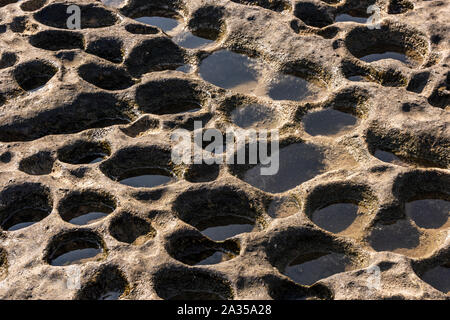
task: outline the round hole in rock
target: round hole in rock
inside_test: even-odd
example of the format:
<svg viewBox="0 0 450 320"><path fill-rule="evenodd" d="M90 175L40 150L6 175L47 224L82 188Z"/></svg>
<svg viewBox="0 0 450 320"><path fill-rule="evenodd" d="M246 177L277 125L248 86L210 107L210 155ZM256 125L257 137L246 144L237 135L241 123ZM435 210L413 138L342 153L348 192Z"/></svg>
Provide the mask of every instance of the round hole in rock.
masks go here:
<svg viewBox="0 0 450 320"><path fill-rule="evenodd" d="M81 10L81 28L99 28L112 26L117 23L118 17L112 12L96 4L89 4L85 5L77 5ZM72 10L68 12L68 7L72 4L55 3L46 6L34 14L34 18L41 23L48 26L63 29L68 29L68 20L73 14Z"/></svg>
<svg viewBox="0 0 450 320"><path fill-rule="evenodd" d="M12 52L3 52L0 59L0 69L2 69L7 68L12 66L16 63L18 59L16 54Z"/></svg>
<svg viewBox="0 0 450 320"><path fill-rule="evenodd" d="M80 49L84 49L84 40L83 36L79 33L71 31L55 30L45 30L31 36L29 41L32 46L43 49L48 50L54 51L63 50Z"/></svg>
<svg viewBox="0 0 450 320"><path fill-rule="evenodd" d="M249 89L257 86L257 82L258 72L256 68L257 61L256 60L245 55L226 50L222 50L213 53L201 62L199 70L199 75L205 80L217 86L227 89L233 89L239 92L248 93Z"/></svg>
<svg viewBox="0 0 450 320"><path fill-rule="evenodd" d="M233 123L240 127L244 129L254 128L263 129L269 129L273 128L277 126L279 122L276 111L272 108L259 104L255 103L237 107L233 110L230 117Z"/></svg>
<svg viewBox="0 0 450 320"><path fill-rule="evenodd" d="M193 13L192 14L188 24L189 29L195 36L200 37L204 39L208 39L212 41L216 41L219 37L221 33L224 33L225 29L225 24L224 20L225 10L223 6L214 5L208 6L208 5L200 8Z"/></svg>
<svg viewBox="0 0 450 320"><path fill-rule="evenodd" d="M368 238L368 242L375 251L389 251L405 255L409 257L423 257L434 251L439 245L440 241L439 237L435 234L420 232L416 227L412 225L410 219L401 219L390 225L378 224L374 226Z"/></svg>
<svg viewBox="0 0 450 320"><path fill-rule="evenodd" d="M31 183L25 183L8 187L0 193L0 198L5 199L3 208L0 211L0 225L3 230L14 231L27 227L42 220L50 214L52 210L52 202L49 189L39 184Z"/></svg>
<svg viewBox="0 0 450 320"><path fill-rule="evenodd" d="M428 53L428 42L418 33L405 28L395 26L383 25L380 29L375 29L371 30L365 27L358 27L349 32L345 40L345 43L348 49L355 57L367 62L371 62L383 59L394 59L402 61L408 65L413 66L423 61Z"/></svg>
<svg viewBox="0 0 450 320"><path fill-rule="evenodd" d="M126 171L118 180L121 184L132 187L137 188L151 188L168 184L175 181L175 176L168 171L164 169L158 168L142 168Z"/></svg>
<svg viewBox="0 0 450 320"><path fill-rule="evenodd" d="M52 154L48 151L42 151L35 154L20 161L19 166L19 170L24 172L30 175L46 175L51 173L53 168L54 160Z"/></svg>
<svg viewBox="0 0 450 320"><path fill-rule="evenodd" d="M239 254L240 248L237 242L230 240L220 243L212 241L209 239L198 234L178 234L170 238L167 247L167 249L170 255L177 260L189 265L212 265L227 261L232 259Z"/></svg>
<svg viewBox="0 0 450 320"><path fill-rule="evenodd" d="M116 202L112 196L105 192L89 191L78 191L70 194L61 201L58 208L60 216L63 220L76 225L87 225L99 221L107 216L115 210L116 206Z"/></svg>
<svg viewBox="0 0 450 320"><path fill-rule="evenodd" d="M304 126L306 132L312 136L316 136L320 135L325 136L339 136L347 133L354 129L358 123L358 119L353 115L336 110L332 109L325 109L320 111L309 113L303 118Z"/></svg>
<svg viewBox="0 0 450 320"><path fill-rule="evenodd" d="M242 170L241 165L236 165L234 170L241 179L253 186L264 191L274 193L284 192L293 188L311 179L320 174L325 170L324 155L320 149L316 146L303 143L295 143L281 148L277 155L278 165L272 160L269 165L262 164L258 164L243 172L237 172ZM275 174L269 175L262 174L264 169L269 172L274 171L278 166L278 170Z"/></svg>
<svg viewBox="0 0 450 320"><path fill-rule="evenodd" d="M142 111L147 113L163 115L164 114L174 114L182 112L187 112L197 110L202 107L203 101L203 95L197 83L188 80L178 79L162 79L164 80L151 81L137 88L136 93L136 101Z"/></svg>
<svg viewBox="0 0 450 320"><path fill-rule="evenodd" d="M27 12L31 11L35 11L39 9L45 4L47 0L30 0L23 2L20 6L20 7L23 11L27 11Z"/></svg>
<svg viewBox="0 0 450 320"><path fill-rule="evenodd" d="M73 230L62 233L56 236L51 239L45 253L45 261L54 266L63 266L75 264L82 264L91 261L97 261L101 260L105 257L106 253L104 249L104 243L98 234L87 230Z"/></svg>
<svg viewBox="0 0 450 320"><path fill-rule="evenodd" d="M219 275L202 270L192 269L187 269L184 267L173 267L169 268L163 268L154 275L155 290L159 297L166 300L228 300L233 298L233 295L230 283Z"/></svg>
<svg viewBox="0 0 450 320"><path fill-rule="evenodd" d="M102 267L80 290L76 295L74 299L81 300L118 300L129 290L129 284L124 274L117 266L111 265L107 265Z"/></svg>
<svg viewBox="0 0 450 320"><path fill-rule="evenodd" d="M405 203L405 209L407 216L411 218L415 223L418 227L422 228L431 229L438 229L444 227L447 223L449 219L450 213L450 201L447 201L439 199L425 199L421 200L417 200Z"/></svg>
<svg viewBox="0 0 450 320"><path fill-rule="evenodd" d="M327 26L333 23L333 18L327 7L316 3L310 2L298 2L294 9L294 14L297 18L301 19L304 23L310 26L322 28Z"/></svg>
<svg viewBox="0 0 450 320"><path fill-rule="evenodd" d="M154 71L170 70L174 70L176 69L185 63L184 50L177 45L170 39L166 37L157 37L143 41L133 48L125 62L125 64L128 70L133 76L138 77L146 73Z"/></svg>
<svg viewBox="0 0 450 320"><path fill-rule="evenodd" d="M420 278L427 283L436 289L446 294L450 294L450 263L432 268L423 273L423 274Z"/></svg>
<svg viewBox="0 0 450 320"><path fill-rule="evenodd" d="M103 38L91 42L87 45L86 52L97 56L114 63L118 63L122 62L123 58L123 50L122 46L123 44L121 40L113 38Z"/></svg>
<svg viewBox="0 0 450 320"><path fill-rule="evenodd" d="M320 280L331 276L335 274L344 272L356 269L351 260L347 255L340 253L318 252L314 252L306 255L302 255L293 260L285 270L285 274L295 282L304 285L311 285Z"/></svg>
<svg viewBox="0 0 450 320"><path fill-rule="evenodd" d="M95 142L80 140L65 146L58 150L58 159L63 162L71 164L91 164L96 163L102 161L111 154L110 146L105 142Z"/></svg>
<svg viewBox="0 0 450 320"><path fill-rule="evenodd" d="M95 63L89 63L83 65L79 67L78 72L79 76L88 82L100 88L107 90L123 90L131 87L134 83L133 79L128 74L126 71L118 67L113 66L99 65Z"/></svg>
<svg viewBox="0 0 450 320"><path fill-rule="evenodd" d="M144 243L155 236L156 231L152 228L149 222L130 213L125 212L112 219L109 229L109 233L117 240L121 242L137 245L140 245Z"/></svg>
<svg viewBox="0 0 450 320"><path fill-rule="evenodd" d="M174 204L174 209L177 213L180 219L202 231L202 234L215 241L220 241L243 233L250 232L255 229L256 213L249 203L249 200L245 193L230 187L221 187L217 189L210 189L206 188L197 190L188 191L180 195L176 200Z"/></svg>
<svg viewBox="0 0 450 320"><path fill-rule="evenodd" d="M49 62L42 60L32 60L18 65L14 71L14 76L17 82L21 88L27 91L34 91L44 86L55 75L58 70L56 67Z"/></svg>
<svg viewBox="0 0 450 320"><path fill-rule="evenodd" d="M150 26L147 26L139 24L129 24L125 26L125 30L133 34L147 34L145 35L152 34L156 34L160 31L158 29Z"/></svg>

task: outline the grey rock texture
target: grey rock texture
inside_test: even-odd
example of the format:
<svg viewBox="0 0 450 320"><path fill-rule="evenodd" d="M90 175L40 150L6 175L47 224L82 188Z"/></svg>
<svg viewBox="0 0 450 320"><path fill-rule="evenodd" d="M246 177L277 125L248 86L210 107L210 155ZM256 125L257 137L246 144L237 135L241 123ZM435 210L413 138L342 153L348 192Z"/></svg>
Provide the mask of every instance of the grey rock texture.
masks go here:
<svg viewBox="0 0 450 320"><path fill-rule="evenodd" d="M430 198L450 201L450 69L450 1L391 0L295 1L281 0L146 0L110 1L108 6L99 1L0 0L0 224L0 299L97 299L112 291L119 291L122 299L220 298L229 299L449 299L448 293L438 290L422 279L424 274L436 267L450 266L450 222L436 228L421 228L405 214L405 202ZM271 109L283 148L295 143L308 146L319 152L323 166L317 175L279 193L267 192L244 182L242 167L230 165L175 165L171 160L171 133L178 128L193 130L193 120L202 121L205 127L223 130L232 123L230 112L245 103L258 103ZM197 72L201 61L222 48L245 54L278 73L303 77L321 88L313 97L298 101L279 100L223 89L203 80ZM309 285L296 283L285 274L290 263L298 257L321 253L343 254L351 261L347 269ZM134 21L133 17L175 12L191 30L215 41L201 50L181 48L163 30ZM358 122L351 131L337 137L313 136L306 132L303 120L308 113L330 108L354 115ZM360 207L357 220L347 232L333 233L318 227L311 218L314 211L337 202L352 202ZM252 231L221 241L214 241L201 234L203 221L216 218L245 219L256 226ZM150 167L173 172L174 182L154 188L131 188L116 181L130 170L143 170ZM64 251L96 247L102 254L77 266L81 281L79 289L67 285L72 266L52 266L51 261ZM350 22L334 22L339 14L365 15L366 8L373 3L381 8L381 29L369 30L366 25ZM82 227L69 222L75 210L94 204L111 208L105 218ZM363 56L380 53L380 48L405 54L409 63L391 59L369 62L362 61ZM32 209L37 223L16 231L7 231L8 218L21 223L21 212ZM81 6L81 30L67 30L67 8L71 3ZM233 258L214 265L194 265L214 251L227 251ZM386 163L373 156L378 149L396 155L402 163ZM89 164L82 160L94 154L106 156L102 162ZM377 285L371 287L373 270L380 271ZM193 65L191 73L176 70L185 64ZM405 236L414 244L396 245ZM358 75L363 81L348 80Z"/></svg>

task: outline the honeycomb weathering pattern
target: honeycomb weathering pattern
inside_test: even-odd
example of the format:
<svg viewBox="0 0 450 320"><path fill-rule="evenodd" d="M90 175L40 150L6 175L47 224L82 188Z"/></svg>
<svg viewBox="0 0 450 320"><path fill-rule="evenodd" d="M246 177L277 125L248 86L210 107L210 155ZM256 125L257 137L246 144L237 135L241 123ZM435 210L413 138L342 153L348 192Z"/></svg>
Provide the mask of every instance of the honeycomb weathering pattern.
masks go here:
<svg viewBox="0 0 450 320"><path fill-rule="evenodd" d="M447 295L420 279L426 271L450 263L449 226L438 229L421 229L404 216L406 201L431 197L450 201L450 136L449 121L450 5L449 1L389 0L306 1L236 0L131 0L108 7L98 1L0 0L0 223L23 209L40 209L39 222L18 231L0 230L0 299L96 299L108 292L120 290L122 299L218 298L231 299L289 299L310 298L333 299L449 299ZM230 122L230 109L245 103L259 103L272 108L283 147L295 142L309 145L322 153L324 169L311 179L280 194L267 193L244 182L239 168L230 166L176 165L170 161L170 135L177 127L192 130L194 120L202 121L206 127L224 129ZM282 73L313 79L322 85L321 94L312 101L275 101L225 90L203 81L198 75L175 70L184 64L198 66L201 60L220 47L247 54ZM132 17L166 10L177 11L191 29L214 36L217 42L203 50L183 49L171 41L160 29L138 23ZM285 268L297 257L323 252L346 254L352 261L352 267L308 286L295 283L285 275ZM332 108L358 116L358 125L351 132L336 138L312 137L306 133L301 120L308 111ZM312 212L335 202L352 202L364 209L351 233L334 234L317 227L311 220ZM54 255L69 249L98 248L101 252L97 260L80 264L81 288L67 287L68 267L53 266L48 262ZM255 229L222 242L209 240L198 231L205 219L238 217L255 225ZM131 168L140 169L152 166L175 173L173 183L152 189L131 188L115 182ZM95 201L111 207L111 213L97 223L81 226L70 224L65 217L81 203ZM338 13L363 13L372 3L381 7L381 29L368 30L367 26L354 23L333 23ZM388 231L406 223L416 245L399 251L379 243ZM202 251L228 250L237 256L217 265L191 266ZM405 53L411 62L387 60L367 63L358 58L379 52L380 48ZM65 9L72 3L82 7L81 30L67 30ZM372 155L377 150L392 152L406 162L402 165L383 162ZM100 163L83 165L83 156L94 152L108 157ZM379 286L370 286L373 267L378 267L381 273ZM367 81L349 81L354 76L364 77Z"/></svg>

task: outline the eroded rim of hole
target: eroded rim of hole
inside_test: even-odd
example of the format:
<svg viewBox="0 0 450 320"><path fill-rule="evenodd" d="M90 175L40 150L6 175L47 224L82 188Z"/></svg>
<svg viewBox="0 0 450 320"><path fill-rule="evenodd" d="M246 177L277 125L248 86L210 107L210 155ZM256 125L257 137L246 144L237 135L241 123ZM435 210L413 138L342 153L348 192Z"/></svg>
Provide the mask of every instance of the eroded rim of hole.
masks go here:
<svg viewBox="0 0 450 320"><path fill-rule="evenodd" d="M66 254L70 253L77 250L92 249L96 252L89 253L88 261L92 259L96 261L103 260L107 254L107 248L102 238L96 232L85 229L75 229L73 230L64 231L52 237L49 242L44 252L44 256L43 257L44 261L53 266L63 266L68 264L81 263L87 262L79 259L75 260L67 259L67 261L62 261L56 260Z"/></svg>
<svg viewBox="0 0 450 320"><path fill-rule="evenodd" d="M131 289L124 272L117 267L119 266L107 264L100 267L98 271L87 281L75 295L75 299L80 300L117 300L127 295Z"/></svg>
<svg viewBox="0 0 450 320"><path fill-rule="evenodd" d="M58 206L58 211L62 219L67 222L80 225L84 224L86 223L75 223L77 222L72 220L81 217L87 214L95 212L104 214L105 216L112 213L117 208L117 201L112 195L105 191L99 190L86 190L82 191L74 191L72 192L61 200ZM93 222L87 221L86 225Z"/></svg>
<svg viewBox="0 0 450 320"><path fill-rule="evenodd" d="M2 229L7 230L14 226L24 223L34 222L35 223L39 222L51 213L53 205L53 200L49 188L38 183L24 183L22 184L12 185L3 190L0 194L0 198L3 203L3 207L0 211L0 225ZM32 214L34 210L41 213L39 215ZM26 212L23 214L20 212Z"/></svg>
<svg viewBox="0 0 450 320"><path fill-rule="evenodd" d="M74 164L76 165L81 164L90 164L100 158L105 158L111 156L111 146L105 141L97 141L79 140L72 143L66 145L60 148L57 152L59 160L65 163Z"/></svg>
<svg viewBox="0 0 450 320"><path fill-rule="evenodd" d="M156 236L156 230L152 227L150 222L133 214L129 212L125 211L120 213L112 219L108 228L109 232L117 241L130 244L137 245L141 245Z"/></svg>
<svg viewBox="0 0 450 320"><path fill-rule="evenodd" d="M159 297L166 300L229 300L233 298L233 291L230 282L218 273L212 273L206 270L192 269L188 269L184 267L172 266L167 266L160 269L154 276L155 290Z"/></svg>
<svg viewBox="0 0 450 320"><path fill-rule="evenodd" d="M58 68L50 62L43 60L34 60L25 62L17 66L14 70L14 77L17 82L22 89L26 91L32 91L37 89L43 86L52 79L57 72Z"/></svg>

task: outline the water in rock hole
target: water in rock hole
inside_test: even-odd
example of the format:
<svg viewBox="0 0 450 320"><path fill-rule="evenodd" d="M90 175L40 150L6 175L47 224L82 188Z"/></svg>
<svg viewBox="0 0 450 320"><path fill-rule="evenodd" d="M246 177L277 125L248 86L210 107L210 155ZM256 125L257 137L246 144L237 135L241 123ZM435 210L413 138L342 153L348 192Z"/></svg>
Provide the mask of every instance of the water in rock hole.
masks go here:
<svg viewBox="0 0 450 320"><path fill-rule="evenodd" d="M232 254L220 251L217 251L213 253L213 254L197 263L196 265L212 265L216 264L229 260L233 258L233 256Z"/></svg>
<svg viewBox="0 0 450 320"><path fill-rule="evenodd" d="M149 25L153 26L158 27L165 32L168 32L174 29L178 26L180 22L176 19L164 17L156 16L145 16L143 17L135 18L136 21Z"/></svg>
<svg viewBox="0 0 450 320"><path fill-rule="evenodd" d="M278 121L277 119L277 115L274 109L265 106L260 104L251 104L241 107L235 108L231 114L231 119L233 123L240 127L244 129L252 128L265 129L269 129L275 127Z"/></svg>
<svg viewBox="0 0 450 320"><path fill-rule="evenodd" d="M69 223L77 225L84 225L91 224L100 220L108 216L108 213L100 212L89 212L87 213L82 215L74 218L69 221Z"/></svg>
<svg viewBox="0 0 450 320"><path fill-rule="evenodd" d="M137 188L152 188L158 186L167 184L174 181L174 177L164 170L156 169L151 169L147 170L143 170L131 171L125 174L123 178L119 179L119 182L124 185Z"/></svg>
<svg viewBox="0 0 450 320"><path fill-rule="evenodd" d="M312 220L315 224L324 229L331 232L335 233L339 233L347 229L354 222L357 217L358 210L358 206L354 204L350 203L337 203L325 207L316 211L312 215Z"/></svg>
<svg viewBox="0 0 450 320"><path fill-rule="evenodd" d="M448 265L438 266L427 271L422 275L421 279L429 284L436 289L447 294L450 294L450 262Z"/></svg>
<svg viewBox="0 0 450 320"><path fill-rule="evenodd" d="M377 53L367 55L360 58L360 60L370 63L371 62L387 59L392 59L400 61L404 63L409 63L409 60L405 54L396 52L388 51L387 52Z"/></svg>
<svg viewBox="0 0 450 320"><path fill-rule="evenodd" d="M243 177L244 181L257 188L267 192L278 193L286 191L295 187L306 181L311 179L325 170L325 166L323 162L324 156L320 150L313 146L301 143L296 143L283 148L279 152L279 171L274 175L261 175L261 169L264 165L257 165L246 171Z"/></svg>
<svg viewBox="0 0 450 320"><path fill-rule="evenodd" d="M32 225L40 221L49 215L49 211L37 208L24 208L19 210L18 210L11 214L9 218L2 222L1 227L5 230L10 231L14 231L22 229Z"/></svg>
<svg viewBox="0 0 450 320"><path fill-rule="evenodd" d="M227 89L237 88L245 84L253 88L257 86L257 80L258 72L256 68L256 60L245 55L232 52L228 50L221 50L212 54L201 62L199 73L203 79L217 86Z"/></svg>
<svg viewBox="0 0 450 320"><path fill-rule="evenodd" d="M118 300L123 293L124 292L119 290L115 290L113 291L109 291L103 294L99 297L99 300Z"/></svg>
<svg viewBox="0 0 450 320"><path fill-rule="evenodd" d="M450 201L447 201L439 199L425 199L423 200L418 200L409 202L405 204L405 209L406 213L415 223L419 227L429 229L437 229L442 227L446 225L449 219L450 211Z"/></svg>
<svg viewBox="0 0 450 320"><path fill-rule="evenodd" d="M216 218L206 221L202 221L198 227L202 234L206 236L215 241L222 241L242 233L251 232L255 227L252 221L248 219L241 217L214 217Z"/></svg>
<svg viewBox="0 0 450 320"><path fill-rule="evenodd" d="M356 127L358 120L355 116L342 112L332 109L326 109L324 110L310 113L305 116L303 120L305 129L306 132L312 136L316 136L320 135L325 136L336 136L341 135L347 133Z"/></svg>
<svg viewBox="0 0 450 320"><path fill-rule="evenodd" d="M396 156L393 153L377 149L374 154L375 157L380 160L387 163L391 163L396 165L405 166L406 164Z"/></svg>
<svg viewBox="0 0 450 320"><path fill-rule="evenodd" d="M64 266L74 264L79 264L95 260L102 254L102 248L85 248L83 249L79 249L70 251L63 254L55 258L51 261L51 265L56 266Z"/></svg>
<svg viewBox="0 0 450 320"><path fill-rule="evenodd" d="M326 278L335 274L351 270L352 268L350 259L346 255L338 253L319 253L321 252L302 256L300 256L290 263L290 265L286 268L284 273L295 282L304 285L311 285L320 280Z"/></svg>
<svg viewBox="0 0 450 320"><path fill-rule="evenodd" d="M268 96L274 100L285 100L298 101L316 96L318 95L321 90L317 85L305 79L296 76L284 74L279 74L270 81L268 92Z"/></svg>
<svg viewBox="0 0 450 320"><path fill-rule="evenodd" d="M360 23L364 24L367 23L368 19L367 17L358 17L347 14L340 14L336 16L335 21L336 22L353 22Z"/></svg>

